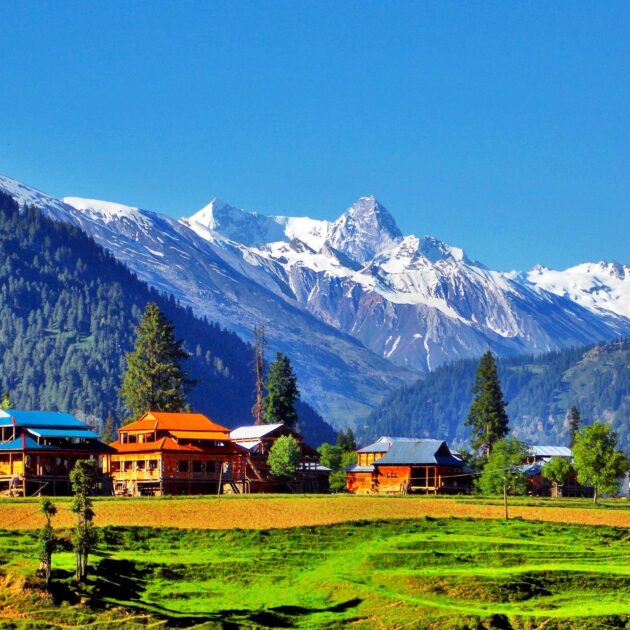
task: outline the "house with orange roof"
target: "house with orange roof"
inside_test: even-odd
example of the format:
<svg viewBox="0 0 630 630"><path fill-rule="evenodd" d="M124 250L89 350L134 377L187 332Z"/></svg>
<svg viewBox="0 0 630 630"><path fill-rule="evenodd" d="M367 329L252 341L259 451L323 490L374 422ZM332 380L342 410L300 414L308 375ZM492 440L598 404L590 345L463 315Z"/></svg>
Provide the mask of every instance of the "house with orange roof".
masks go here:
<svg viewBox="0 0 630 630"><path fill-rule="evenodd" d="M245 485L244 457L248 451L230 439L230 430L214 422L203 414L190 413L155 412L150 411L135 421L118 429L118 440L110 445L115 450L108 460L108 471L111 475L115 493L136 495L189 494L223 493L228 486L232 492L242 492Z"/></svg>

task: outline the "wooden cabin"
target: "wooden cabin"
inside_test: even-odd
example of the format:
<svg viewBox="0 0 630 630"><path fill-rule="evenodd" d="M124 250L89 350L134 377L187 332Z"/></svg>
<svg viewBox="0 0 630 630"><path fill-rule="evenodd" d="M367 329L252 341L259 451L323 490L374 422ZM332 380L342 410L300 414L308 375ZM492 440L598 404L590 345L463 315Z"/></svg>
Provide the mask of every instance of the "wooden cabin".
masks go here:
<svg viewBox="0 0 630 630"><path fill-rule="evenodd" d="M347 469L347 490L356 493L456 493L469 491L472 483L472 478L462 460L453 454L444 441L429 439L399 438L383 436L373 443L357 451L357 464Z"/></svg>
<svg viewBox="0 0 630 630"><path fill-rule="evenodd" d="M305 442L302 435L283 424L275 424L253 425L243 426L233 430L230 434L232 441L247 450L245 473L247 486L251 492L293 492L304 493L329 491L329 476L332 470L319 464L319 453ZM294 480L287 482L272 477L267 460L269 452L277 440L283 436L292 436L298 443L302 452L300 468Z"/></svg>
<svg viewBox="0 0 630 630"><path fill-rule="evenodd" d="M534 445L529 447L528 455L521 469L525 476L528 494L540 496L565 497L593 497L593 488L580 485L575 474L564 484L560 486L547 480L543 475L543 466L553 458L559 457L572 461L573 453L570 447L542 445Z"/></svg>
<svg viewBox="0 0 630 630"><path fill-rule="evenodd" d="M118 440L111 445L114 451L108 463L115 493L135 495L193 494L223 493L228 488L234 492L242 492L244 485L244 459L247 451L230 440L229 429L215 423L203 414L189 413L147 412L142 417L118 430Z"/></svg>
<svg viewBox="0 0 630 630"><path fill-rule="evenodd" d="M357 455L357 464L347 468L346 473L346 487L349 492L361 494L376 492L376 479L375 475L376 471L373 465L376 460L384 456L389 450L394 440L406 440L411 438L393 438L386 436L382 436L375 442L356 451Z"/></svg>
<svg viewBox="0 0 630 630"><path fill-rule="evenodd" d="M103 470L110 448L100 441L98 436L89 425L66 413L38 411L9 410L0 410L0 492L4 494L25 496L42 495L71 495L69 475L76 462L81 459L93 459L98 462L99 470ZM107 481L105 477L99 480L100 490L107 491Z"/></svg>

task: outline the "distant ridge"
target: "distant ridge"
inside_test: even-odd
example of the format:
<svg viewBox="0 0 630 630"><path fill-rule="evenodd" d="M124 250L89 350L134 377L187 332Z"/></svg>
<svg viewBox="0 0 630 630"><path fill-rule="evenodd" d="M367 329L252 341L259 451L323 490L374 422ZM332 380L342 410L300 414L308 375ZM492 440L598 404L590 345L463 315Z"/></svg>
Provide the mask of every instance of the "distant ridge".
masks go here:
<svg viewBox="0 0 630 630"><path fill-rule="evenodd" d="M594 421L608 422L618 432L622 448L630 452L630 338L588 347L567 349L534 356L530 355L498 359L498 369L506 401L511 428L515 436L533 443L567 445L569 437L569 428L565 417L569 406L576 405L579 409L584 423L590 424ZM396 435L420 437L440 437L459 446L468 441L469 429L464 425L472 397L471 391L478 362L474 360L465 360L442 366L413 385L390 394L374 412L360 423L357 430L363 444L381 435Z"/></svg>

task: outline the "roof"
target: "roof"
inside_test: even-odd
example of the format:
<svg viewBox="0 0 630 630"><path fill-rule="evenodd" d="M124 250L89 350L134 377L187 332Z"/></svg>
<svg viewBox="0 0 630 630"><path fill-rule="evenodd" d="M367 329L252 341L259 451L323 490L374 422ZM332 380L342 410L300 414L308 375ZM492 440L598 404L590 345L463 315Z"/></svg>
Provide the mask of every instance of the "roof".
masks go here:
<svg viewBox="0 0 630 630"><path fill-rule="evenodd" d="M34 411L28 411L10 409L6 410L0 410L0 426L43 427L63 429L65 428L90 429L90 426L69 414L60 412Z"/></svg>
<svg viewBox="0 0 630 630"><path fill-rule="evenodd" d="M17 450L21 451L27 449L40 449L44 447L48 450L58 450L58 447L38 444L36 440L26 434L24 437L20 436L11 441L4 442L0 442L0 451L13 451Z"/></svg>
<svg viewBox="0 0 630 630"><path fill-rule="evenodd" d="M354 464L345 468L345 472L356 473L371 473L375 470L373 465L362 466Z"/></svg>
<svg viewBox="0 0 630 630"><path fill-rule="evenodd" d="M279 428L285 426L281 423L275 424L253 425L239 427L230 432L230 438L235 441L242 440L258 440L262 437L272 433Z"/></svg>
<svg viewBox="0 0 630 630"><path fill-rule="evenodd" d="M215 423L203 414L196 413L154 412L147 412L137 420L127 425L123 426L120 430L125 432L130 431L152 431L156 430L171 431L175 430L188 431L217 432L221 432L225 438L229 432L229 429L220 425Z"/></svg>
<svg viewBox="0 0 630 630"><path fill-rule="evenodd" d="M229 436L226 432L212 431L185 431L173 430L169 433L174 437L180 439L212 440L228 440Z"/></svg>
<svg viewBox="0 0 630 630"><path fill-rule="evenodd" d="M223 446L218 447L213 447L181 444L170 437L165 437L153 442L122 443L117 441L109 445L118 453L133 453L165 451L187 452L201 454L216 454L237 453L244 452L242 448L237 444L227 443Z"/></svg>
<svg viewBox="0 0 630 630"><path fill-rule="evenodd" d="M542 474L542 471L544 463L542 462L536 462L532 464L525 464L521 466L517 467L525 476L530 477L535 477Z"/></svg>
<svg viewBox="0 0 630 630"><path fill-rule="evenodd" d="M382 436L377 441L362 448L357 451L359 453L380 453L387 452L394 442L410 442L417 441L417 438L398 437Z"/></svg>
<svg viewBox="0 0 630 630"><path fill-rule="evenodd" d="M452 455L445 442L439 440L429 439L412 440L396 441L392 442L390 450L381 458L373 462L376 467L383 465L403 465L438 464L445 465L462 466L462 461L456 458Z"/></svg>
<svg viewBox="0 0 630 630"><path fill-rule="evenodd" d="M37 428L29 428L28 432L36 437L67 438L75 438L94 439L98 439L99 435L93 431L86 428L85 430L75 429L59 429Z"/></svg>
<svg viewBox="0 0 630 630"><path fill-rule="evenodd" d="M27 451L36 450L48 452L80 452L92 454L97 453L108 453L113 452L111 448L98 440L94 440L86 444L81 445L75 444L68 446L38 443L32 436L27 433L23 433L22 435L11 441L5 442L0 442L0 451Z"/></svg>
<svg viewBox="0 0 630 630"><path fill-rule="evenodd" d="M535 445L530 447L530 451L534 456L539 457L566 457L570 458L573 457L573 453L571 449L567 447L561 446L547 446Z"/></svg>

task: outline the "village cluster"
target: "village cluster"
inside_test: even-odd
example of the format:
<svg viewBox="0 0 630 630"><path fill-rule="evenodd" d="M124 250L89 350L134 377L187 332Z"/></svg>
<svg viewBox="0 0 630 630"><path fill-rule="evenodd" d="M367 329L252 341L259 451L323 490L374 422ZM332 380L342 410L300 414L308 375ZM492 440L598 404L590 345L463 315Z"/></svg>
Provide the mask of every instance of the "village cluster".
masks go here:
<svg viewBox="0 0 630 630"><path fill-rule="evenodd" d="M89 425L66 413L37 411L0 410L0 492L18 496L59 495L70 494L70 471L79 459L97 460L100 474L99 491L103 494L118 495L238 494L279 492L316 493L328 492L331 469L321 464L319 452L307 444L298 432L281 423L244 426L231 430L198 413L147 412L135 421L118 429L118 439L106 445ZM353 493L423 493L442 494L469 493L473 486L473 473L460 456L442 440L382 437L375 442L357 450L356 463L346 468L346 490ZM566 496L589 496L590 489L579 485L574 477L558 488L542 476L542 466L553 458L572 459L571 448L556 446L532 446L522 466L530 492L537 494L562 493ZM299 467L289 479L272 475L268 459L276 440L287 435L295 439L300 449Z"/></svg>

